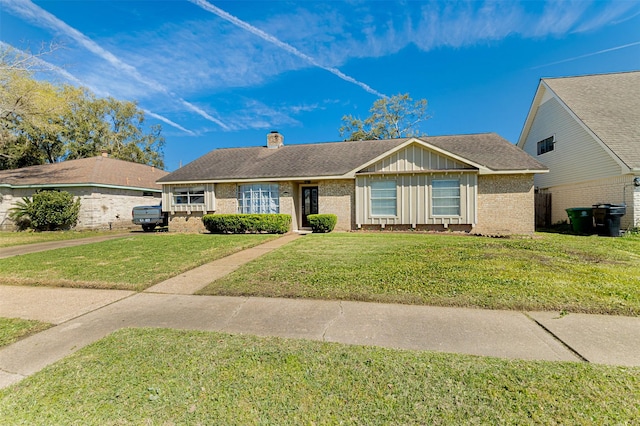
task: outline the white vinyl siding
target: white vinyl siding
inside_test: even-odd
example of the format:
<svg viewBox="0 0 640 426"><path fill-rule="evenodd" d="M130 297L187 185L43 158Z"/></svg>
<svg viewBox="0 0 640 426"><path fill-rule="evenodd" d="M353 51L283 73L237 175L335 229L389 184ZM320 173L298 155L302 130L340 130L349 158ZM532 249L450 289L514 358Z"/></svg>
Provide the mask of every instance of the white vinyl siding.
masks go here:
<svg viewBox="0 0 640 426"><path fill-rule="evenodd" d="M620 175L621 169L617 163L593 137L563 106L556 98L550 98L539 107L524 144L524 150L549 168L549 173L535 175L534 181L537 187L544 188L578 182L605 178ZM541 155L537 154L537 143L551 136L555 135L554 149Z"/></svg>
<svg viewBox="0 0 640 426"><path fill-rule="evenodd" d="M266 214L279 213L279 185L266 183L254 183L256 184L238 185L237 199L238 201L238 213L251 214Z"/></svg>
<svg viewBox="0 0 640 426"><path fill-rule="evenodd" d="M397 194L396 181L395 180L375 180L371 182L370 191L370 201L371 205L370 210L372 216L385 217L395 217L397 214Z"/></svg>

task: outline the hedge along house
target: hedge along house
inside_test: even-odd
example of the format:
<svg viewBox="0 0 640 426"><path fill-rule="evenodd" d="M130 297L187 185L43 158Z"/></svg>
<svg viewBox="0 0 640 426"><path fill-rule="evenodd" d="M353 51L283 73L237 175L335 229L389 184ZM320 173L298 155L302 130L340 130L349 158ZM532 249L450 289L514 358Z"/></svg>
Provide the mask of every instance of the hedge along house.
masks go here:
<svg viewBox="0 0 640 426"><path fill-rule="evenodd" d="M133 227L131 220L131 211L133 206L159 204L161 197L161 186L155 181L169 173L151 166L110 158L105 155L101 156L27 167L18 169L0 171L0 230L15 230L15 225L8 217L9 210L24 197L31 197L35 192L43 190L61 190L66 191L79 198L81 203L78 221L75 229L113 229Z"/></svg>
<svg viewBox="0 0 640 426"><path fill-rule="evenodd" d="M159 180L163 188L163 210L170 212L170 231L204 231L201 218L206 213L278 213L291 214L293 231L308 229L308 214L335 214L338 219L336 230L345 231L361 229L404 229L455 230L487 234L526 234L534 231L533 175L547 171L546 167L495 133L484 134L292 145L285 146L283 136L275 131L267 136L267 147L230 148L214 150Z"/></svg>
<svg viewBox="0 0 640 426"><path fill-rule="evenodd" d="M565 209L576 207L589 207L599 203L626 204L626 215L621 218L622 229L640 226L640 188L634 184L640 182L640 71L631 72L541 79L539 83L517 145L550 169L549 174L536 176L534 183L539 192L539 207L541 219L547 226L568 219Z"/></svg>

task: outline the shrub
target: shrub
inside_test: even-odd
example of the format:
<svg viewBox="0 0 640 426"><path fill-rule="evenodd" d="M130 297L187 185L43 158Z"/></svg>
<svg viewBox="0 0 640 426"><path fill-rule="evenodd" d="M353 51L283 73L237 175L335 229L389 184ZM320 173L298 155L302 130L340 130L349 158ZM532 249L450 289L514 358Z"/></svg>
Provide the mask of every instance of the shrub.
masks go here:
<svg viewBox="0 0 640 426"><path fill-rule="evenodd" d="M22 229L29 227L39 231L50 231L60 229L68 229L76 225L80 207L80 200L74 200L72 195L65 191L41 191L34 194L31 200L26 197L19 202L15 208L11 209L10 218Z"/></svg>
<svg viewBox="0 0 640 426"><path fill-rule="evenodd" d="M18 230L22 231L31 227L31 219L29 214L31 207L31 199L27 197L23 197L21 201L17 201L14 208L9 209L8 215L11 220L17 225Z"/></svg>
<svg viewBox="0 0 640 426"><path fill-rule="evenodd" d="M203 216L202 220L205 227L209 232L214 233L239 234L240 233L277 233L282 234L289 231L291 223L291 216L286 214L208 214Z"/></svg>
<svg viewBox="0 0 640 426"><path fill-rule="evenodd" d="M315 214L311 215L308 215L307 218L311 226L313 232L321 233L325 233L330 232L334 229L337 222L337 216L333 214Z"/></svg>

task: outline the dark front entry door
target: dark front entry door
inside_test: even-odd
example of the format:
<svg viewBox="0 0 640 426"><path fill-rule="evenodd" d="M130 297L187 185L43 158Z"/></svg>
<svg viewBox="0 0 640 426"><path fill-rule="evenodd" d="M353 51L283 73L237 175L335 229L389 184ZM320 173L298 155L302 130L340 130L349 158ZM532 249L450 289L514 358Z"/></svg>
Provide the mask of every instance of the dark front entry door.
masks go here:
<svg viewBox="0 0 640 426"><path fill-rule="evenodd" d="M308 215L313 214L318 214L318 187L302 187L302 227L310 227L310 224L307 218Z"/></svg>

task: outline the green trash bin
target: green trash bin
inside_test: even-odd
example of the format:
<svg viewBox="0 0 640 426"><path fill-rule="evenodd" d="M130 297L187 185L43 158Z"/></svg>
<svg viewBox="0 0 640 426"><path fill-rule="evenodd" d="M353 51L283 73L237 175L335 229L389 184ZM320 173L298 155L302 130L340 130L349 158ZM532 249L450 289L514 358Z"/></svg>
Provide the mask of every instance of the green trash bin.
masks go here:
<svg viewBox="0 0 640 426"><path fill-rule="evenodd" d="M565 209L568 215L574 232L584 234L591 234L593 230L593 219L592 208L587 208L579 207L577 208L571 208Z"/></svg>

